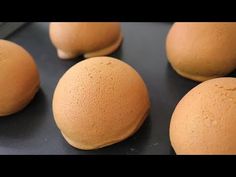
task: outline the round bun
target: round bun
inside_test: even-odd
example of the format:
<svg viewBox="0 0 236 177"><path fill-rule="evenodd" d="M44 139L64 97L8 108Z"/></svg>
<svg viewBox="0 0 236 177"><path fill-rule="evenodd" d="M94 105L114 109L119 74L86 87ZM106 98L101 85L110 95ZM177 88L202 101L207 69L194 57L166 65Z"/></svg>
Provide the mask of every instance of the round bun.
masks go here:
<svg viewBox="0 0 236 177"><path fill-rule="evenodd" d="M36 66L32 57L27 51L15 43L4 40L0 40L0 116L4 116L12 114L17 112L24 108L32 99L38 90L40 82L39 79L39 75Z"/></svg>
<svg viewBox="0 0 236 177"><path fill-rule="evenodd" d="M172 116L170 127L170 138L172 146L177 154L236 154L236 91L236 78L217 78L202 83L194 88L184 96L177 106Z"/></svg>
<svg viewBox="0 0 236 177"><path fill-rule="evenodd" d="M236 52L235 48L236 44L236 23L226 23L218 22L214 23L212 22L208 23L204 22L199 23L193 22L195 23L175 23L170 30L167 39L166 44L167 56L170 63L176 72L184 77L194 80L199 81L203 81L214 78L219 77L226 75L231 72L236 68Z"/></svg>
<svg viewBox="0 0 236 177"><path fill-rule="evenodd" d="M62 59L67 59L74 58L79 55L83 54L85 58L107 55L113 52L121 45L122 39L120 23L103 22L51 22L50 25L50 37L54 45L57 49L58 56Z"/></svg>
<svg viewBox="0 0 236 177"><path fill-rule="evenodd" d="M53 112L56 123L67 142L74 147L81 149L88 150L100 148L122 141L136 132L142 124L147 116L150 106L148 92L144 82L138 73L129 65L119 60L109 57L94 57L80 62L69 69L59 81L54 93L53 102Z"/></svg>

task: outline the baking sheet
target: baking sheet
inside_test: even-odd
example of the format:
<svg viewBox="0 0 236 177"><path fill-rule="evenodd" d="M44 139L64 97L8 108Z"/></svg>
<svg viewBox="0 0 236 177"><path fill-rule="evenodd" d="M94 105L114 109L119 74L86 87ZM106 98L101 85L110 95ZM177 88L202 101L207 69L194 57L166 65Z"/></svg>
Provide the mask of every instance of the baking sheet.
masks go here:
<svg viewBox="0 0 236 177"><path fill-rule="evenodd" d="M21 27L27 23L25 22L0 22L0 39L2 39L6 37Z"/></svg>

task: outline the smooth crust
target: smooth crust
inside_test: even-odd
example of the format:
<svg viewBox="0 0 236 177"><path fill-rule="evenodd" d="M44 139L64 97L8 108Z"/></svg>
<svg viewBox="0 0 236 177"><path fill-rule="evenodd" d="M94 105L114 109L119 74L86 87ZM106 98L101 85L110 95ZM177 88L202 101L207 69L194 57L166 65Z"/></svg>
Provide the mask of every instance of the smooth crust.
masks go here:
<svg viewBox="0 0 236 177"><path fill-rule="evenodd" d="M113 52L118 49L118 48L121 44L123 39L122 35L120 34L119 38L114 43L107 47L99 50L86 53L84 55L85 58L89 58L99 56L103 56L111 54Z"/></svg>
<svg viewBox="0 0 236 177"><path fill-rule="evenodd" d="M29 90L28 93L27 92L24 96L23 95L21 101L20 98L18 102L13 103L17 105L19 105L15 107L10 109L10 110L5 111L0 113L0 117L5 116L11 115L20 111L23 109L31 102L38 91L39 89L39 83L36 83L35 86L32 87L32 90Z"/></svg>
<svg viewBox="0 0 236 177"><path fill-rule="evenodd" d="M217 78L201 83L186 94L181 100L176 107L171 119L170 130L170 138L172 146L177 154L236 154L236 121L235 117L236 113L236 78Z"/></svg>
<svg viewBox="0 0 236 177"><path fill-rule="evenodd" d="M56 123L68 143L77 148L87 150L98 149L121 141L129 137L137 131L147 116L150 106L150 102L147 89L142 79L134 69L122 61L109 57L96 57L88 59L77 64L67 71L60 80L56 88L53 99L53 112Z"/></svg>
<svg viewBox="0 0 236 177"><path fill-rule="evenodd" d="M77 142L72 140L68 137L62 132L61 132L66 141L72 146L76 148L82 149L85 150L90 150L102 148L119 142L124 140L136 133L142 125L143 123L146 119L149 113L149 110L147 110L145 114L144 114L140 120L140 121L137 125L133 127L134 128L129 130L131 131L127 133L127 136L123 136L122 138L117 138L104 143L100 145L81 144Z"/></svg>
<svg viewBox="0 0 236 177"><path fill-rule="evenodd" d="M236 23L224 23L220 22L216 23L195 23L175 23L170 30L167 37L166 45L167 57L171 65L177 73L184 77L197 81L203 81L214 78L223 76L228 74L233 71L236 67L236 53L235 49L236 41Z"/></svg>
<svg viewBox="0 0 236 177"><path fill-rule="evenodd" d="M172 67L176 72L177 73L183 77L189 79L196 81L201 81L199 82L205 81L211 79L218 78L216 77L221 77L221 74L215 74L210 76L206 76L196 75L195 73L195 75L187 73L185 73L185 72L178 69L171 65Z"/></svg>
<svg viewBox="0 0 236 177"><path fill-rule="evenodd" d="M5 116L10 115L19 111L29 104L29 103L33 98L38 90L40 82L39 75L36 66L32 57L27 51L18 45L14 43L4 40L0 40L0 99L0 116Z"/></svg>
<svg viewBox="0 0 236 177"><path fill-rule="evenodd" d="M50 25L50 37L54 45L57 49L58 56L62 59L71 59L76 57L79 55L84 55L85 58L108 55L115 51L120 45L122 41L122 37L120 23L103 22L63 22L65 23L52 22Z"/></svg>

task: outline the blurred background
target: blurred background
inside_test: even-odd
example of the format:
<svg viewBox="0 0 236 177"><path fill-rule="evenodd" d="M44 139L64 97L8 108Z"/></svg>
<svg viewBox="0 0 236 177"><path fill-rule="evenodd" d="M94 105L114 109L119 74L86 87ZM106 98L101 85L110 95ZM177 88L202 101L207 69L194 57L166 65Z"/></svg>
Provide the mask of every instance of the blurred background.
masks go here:
<svg viewBox="0 0 236 177"><path fill-rule="evenodd" d="M18 29L22 27L22 26L26 24L25 22L0 22L0 38L4 38L6 37L17 30Z"/></svg>

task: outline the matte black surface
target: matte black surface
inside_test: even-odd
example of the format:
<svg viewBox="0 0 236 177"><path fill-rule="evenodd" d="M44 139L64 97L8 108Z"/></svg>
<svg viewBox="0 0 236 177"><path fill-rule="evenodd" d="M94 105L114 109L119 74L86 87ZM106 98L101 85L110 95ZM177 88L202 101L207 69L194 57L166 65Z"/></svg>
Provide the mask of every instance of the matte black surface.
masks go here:
<svg viewBox="0 0 236 177"><path fill-rule="evenodd" d="M63 74L67 70L73 65L83 59L81 58L74 60L62 60L58 59L55 49L50 41L48 33L48 23L33 23L24 27L19 31L10 36L8 39L21 45L31 53L35 59L41 76L41 89L29 106L22 111L14 115L0 119L0 154L174 154L169 141L169 124L172 113L176 105L183 95L198 83L183 78L175 73L168 63L166 58L165 49L165 42L166 36L171 25L170 23L122 23L124 38L123 43L119 50L111 56L119 58L133 66L140 74L143 78L149 90L152 105L150 115L137 133L130 138L120 143L101 149L93 151L86 151L78 150L72 147L64 140L56 126L53 117L51 107L52 98L54 90L59 79Z"/></svg>

